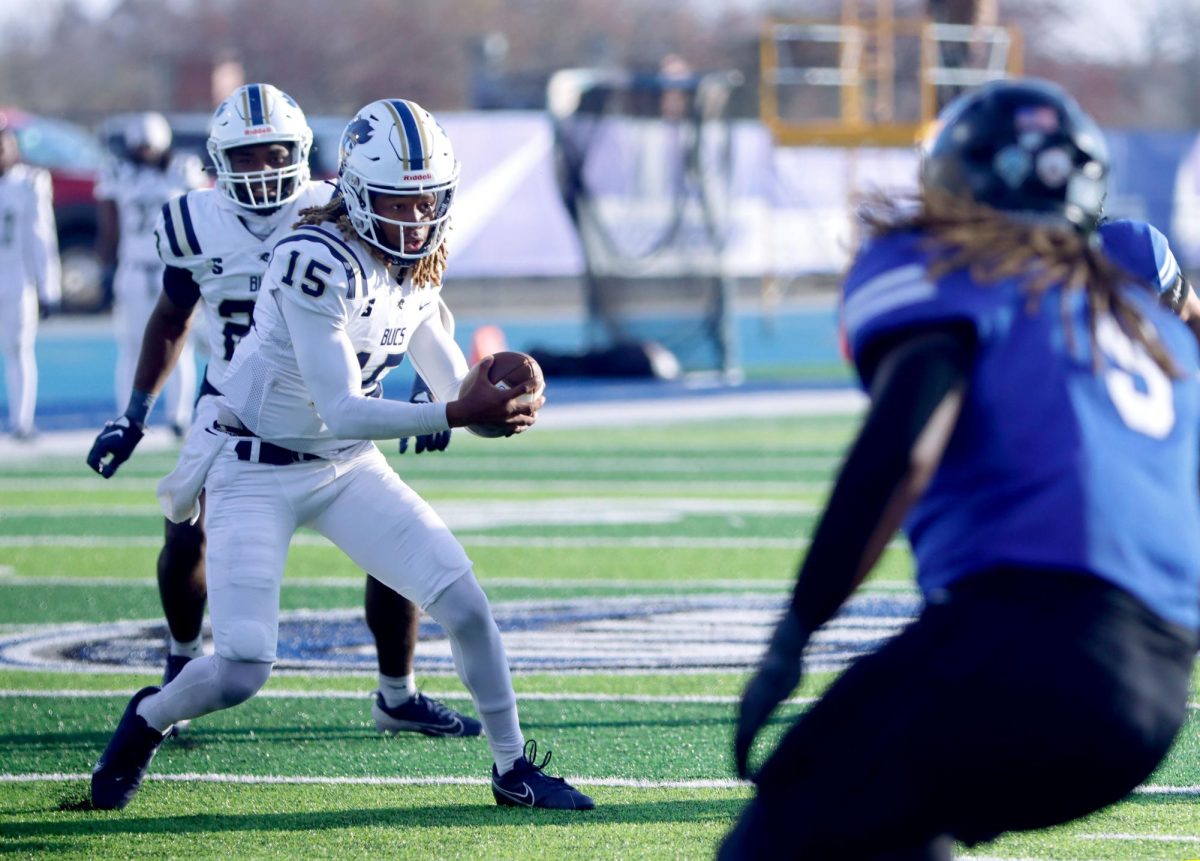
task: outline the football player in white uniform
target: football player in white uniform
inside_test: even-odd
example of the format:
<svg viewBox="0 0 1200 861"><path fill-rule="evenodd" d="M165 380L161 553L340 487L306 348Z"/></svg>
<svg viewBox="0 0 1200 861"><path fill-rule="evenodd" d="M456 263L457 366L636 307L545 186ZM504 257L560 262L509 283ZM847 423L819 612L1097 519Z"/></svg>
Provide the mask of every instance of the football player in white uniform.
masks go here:
<svg viewBox="0 0 1200 861"><path fill-rule="evenodd" d="M160 292L164 265L157 252L154 231L155 221L167 200L207 185L200 160L191 155L176 155L171 152L172 132L167 120L160 113L147 112L129 118L123 130L124 156L107 161L97 180L94 193L99 203L99 226L98 249L103 263L113 269L113 318L117 344L115 379L117 410L122 408L130 390L145 328ZM167 419L173 431L181 436L189 425L196 388L195 357L190 338L185 340L175 368L166 384Z"/></svg>
<svg viewBox="0 0 1200 861"><path fill-rule="evenodd" d="M593 800L543 770L550 757L537 764L536 744L523 738L503 643L467 555L437 514L394 472L372 440L435 432L479 422L503 422L516 434L531 426L544 399L530 384L501 390L487 382L486 366L465 391L459 389L468 371L465 358L442 324L438 301L445 256L443 238L460 170L447 136L431 115L411 101L376 100L359 111L342 136L340 193L275 246L256 312L255 328L244 340L221 384L225 394L211 442L207 468L210 604L216 654L185 665L177 679L161 689L149 686L134 696L92 775L92 801L97 808L121 808L134 796L156 749L173 723L241 703L255 694L267 680L276 656L280 587L289 543L298 526L310 526L330 539L376 577L418 603L446 630L460 677L472 695L493 754L492 787L497 804L590 810ZM372 399L372 387L407 353L437 399L419 404Z"/></svg>
<svg viewBox="0 0 1200 861"><path fill-rule="evenodd" d="M166 265L161 294L147 324L129 404L123 416L106 423L88 456L88 464L107 479L128 458L142 436L147 414L177 360L197 303L207 316L210 355L193 419L180 456L182 464L200 447L215 419L220 382L239 342L252 329L252 315L273 245L291 231L302 210L327 204L333 185L309 180L308 156L313 136L302 111L291 97L268 83L241 86L215 110L207 148L216 167L216 188L192 191L163 205L156 229L158 251ZM379 663L379 688L372 711L379 732L415 731L434 736L479 735L480 723L417 691L412 666L419 619L415 605L369 576L366 590L367 622L375 637ZM206 599L204 509L197 506L192 522L166 522L164 546L158 560L158 583L171 638L163 683L170 681L189 660L203 656L201 630Z"/></svg>
<svg viewBox="0 0 1200 861"><path fill-rule="evenodd" d="M37 372L34 349L39 312L44 316L57 306L61 298L60 268L50 178L46 171L21 163L16 135L0 113L0 348L3 352L8 400L9 430L15 439L28 440L35 434L34 417L37 393Z"/></svg>

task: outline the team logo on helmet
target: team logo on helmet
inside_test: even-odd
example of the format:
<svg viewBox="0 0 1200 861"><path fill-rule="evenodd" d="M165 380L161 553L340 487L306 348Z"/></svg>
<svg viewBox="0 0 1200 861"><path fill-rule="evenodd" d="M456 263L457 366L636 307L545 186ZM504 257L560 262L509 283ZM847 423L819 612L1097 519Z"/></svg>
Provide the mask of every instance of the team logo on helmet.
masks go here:
<svg viewBox="0 0 1200 861"><path fill-rule="evenodd" d="M343 134L342 145L343 151L348 153L357 143L365 143L371 140L374 130L370 121L362 117L357 117L348 125Z"/></svg>
<svg viewBox="0 0 1200 861"><path fill-rule="evenodd" d="M994 159L994 168L997 174L1009 188L1016 188L1020 186L1028 175L1030 168L1030 155L1024 148L1017 146L1008 146L998 152Z"/></svg>

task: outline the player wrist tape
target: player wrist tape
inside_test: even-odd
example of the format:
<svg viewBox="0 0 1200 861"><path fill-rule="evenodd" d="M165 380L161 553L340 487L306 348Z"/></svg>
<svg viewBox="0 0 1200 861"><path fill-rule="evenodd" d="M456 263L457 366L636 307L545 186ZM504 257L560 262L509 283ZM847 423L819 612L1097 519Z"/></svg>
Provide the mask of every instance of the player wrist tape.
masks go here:
<svg viewBox="0 0 1200 861"><path fill-rule="evenodd" d="M145 392L135 389L131 393L130 399L124 414L132 422L140 426L144 426L153 405L157 398L157 394Z"/></svg>

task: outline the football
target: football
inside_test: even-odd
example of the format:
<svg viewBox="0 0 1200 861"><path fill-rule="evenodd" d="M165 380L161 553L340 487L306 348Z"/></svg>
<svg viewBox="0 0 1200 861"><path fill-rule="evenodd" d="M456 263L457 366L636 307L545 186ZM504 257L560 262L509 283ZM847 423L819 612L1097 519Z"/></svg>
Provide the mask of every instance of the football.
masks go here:
<svg viewBox="0 0 1200 861"><path fill-rule="evenodd" d="M534 393L520 396L517 401L530 401L543 392L545 384L542 370L536 361L527 354L515 351L504 351L493 354L493 362L488 374L489 381L498 388L510 388L521 385L531 380L538 384ZM492 438L506 436L510 430L503 424L480 423L466 426L468 431L478 436ZM478 376L480 367L477 363L468 373L460 387L460 393L467 390Z"/></svg>

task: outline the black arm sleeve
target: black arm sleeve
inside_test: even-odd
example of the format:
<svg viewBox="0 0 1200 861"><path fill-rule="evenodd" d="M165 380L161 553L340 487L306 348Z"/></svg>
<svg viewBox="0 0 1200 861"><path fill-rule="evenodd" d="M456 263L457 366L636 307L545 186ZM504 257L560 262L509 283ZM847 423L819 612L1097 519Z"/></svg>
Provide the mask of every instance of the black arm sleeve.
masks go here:
<svg viewBox="0 0 1200 861"><path fill-rule="evenodd" d="M1160 303L1177 315L1181 313L1191 292L1191 286L1181 270L1172 285L1160 295Z"/></svg>
<svg viewBox="0 0 1200 861"><path fill-rule="evenodd" d="M200 298L200 288L194 279L190 270L167 265L163 275L163 289L166 294L175 304L188 309L193 308Z"/></svg>
<svg viewBox="0 0 1200 861"><path fill-rule="evenodd" d="M949 392L966 384L975 353L976 343L973 330L963 325L916 332L885 346L873 368L872 403L857 438L843 464L798 575L792 607L805 631L812 633L835 613L853 589L863 554L896 489L910 470L914 445L936 408Z"/></svg>

